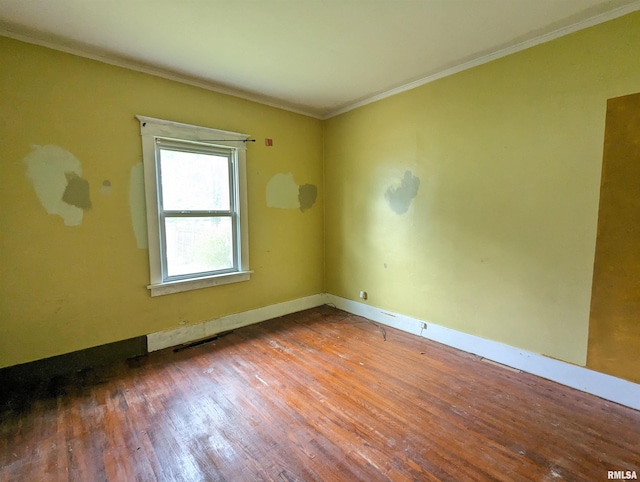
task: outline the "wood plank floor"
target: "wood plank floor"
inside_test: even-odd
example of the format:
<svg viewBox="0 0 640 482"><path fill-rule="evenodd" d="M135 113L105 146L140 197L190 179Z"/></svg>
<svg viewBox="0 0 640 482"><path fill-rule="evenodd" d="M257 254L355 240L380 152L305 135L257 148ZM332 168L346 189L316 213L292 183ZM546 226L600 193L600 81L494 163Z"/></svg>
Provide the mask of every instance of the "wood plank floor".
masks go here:
<svg viewBox="0 0 640 482"><path fill-rule="evenodd" d="M0 407L0 481L279 481L478 480L544 480L605 481L609 470L640 470L640 413L533 376L488 364L474 356L389 328L383 329L360 318L329 307L321 307L243 328L212 342L176 352L170 349L106 368L91 370L45 384L28 394L13 393Z"/></svg>

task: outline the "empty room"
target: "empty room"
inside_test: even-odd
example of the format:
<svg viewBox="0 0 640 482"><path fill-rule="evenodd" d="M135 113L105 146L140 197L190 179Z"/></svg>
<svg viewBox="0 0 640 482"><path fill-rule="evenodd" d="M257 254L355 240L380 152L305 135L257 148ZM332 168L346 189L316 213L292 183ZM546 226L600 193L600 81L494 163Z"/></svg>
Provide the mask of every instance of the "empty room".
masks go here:
<svg viewBox="0 0 640 482"><path fill-rule="evenodd" d="M0 481L557 481L636 480L640 471L640 0L1 0L0 9Z"/></svg>

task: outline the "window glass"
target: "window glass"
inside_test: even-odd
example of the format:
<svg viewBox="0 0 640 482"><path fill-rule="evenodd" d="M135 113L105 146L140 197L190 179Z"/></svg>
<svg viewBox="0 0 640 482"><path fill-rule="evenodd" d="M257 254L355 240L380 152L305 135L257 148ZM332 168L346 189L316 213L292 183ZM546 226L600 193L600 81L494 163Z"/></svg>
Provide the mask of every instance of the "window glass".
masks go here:
<svg viewBox="0 0 640 482"><path fill-rule="evenodd" d="M190 274L233 269L234 265L233 248L233 234L231 217L167 217L165 221L167 274L169 277L180 276Z"/></svg>
<svg viewBox="0 0 640 482"><path fill-rule="evenodd" d="M165 149L159 149L160 159L161 185L163 209L179 211L186 210L205 210L228 211L230 207L230 201L229 158L225 156Z"/></svg>

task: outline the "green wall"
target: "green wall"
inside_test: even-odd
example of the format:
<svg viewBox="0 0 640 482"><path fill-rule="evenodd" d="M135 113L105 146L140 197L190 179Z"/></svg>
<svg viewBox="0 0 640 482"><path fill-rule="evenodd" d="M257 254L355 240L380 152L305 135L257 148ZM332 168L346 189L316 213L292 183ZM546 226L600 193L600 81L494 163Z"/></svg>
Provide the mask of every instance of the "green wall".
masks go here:
<svg viewBox="0 0 640 482"><path fill-rule="evenodd" d="M0 37L0 163L2 170L0 196L0 367L7 366L223 316L323 292L323 217L322 128L319 120L125 69ZM139 167L142 157L139 122L134 118L135 114L250 134L258 141L247 148L247 170L251 267L254 271L251 281L152 298L146 287L149 283L148 252L139 248L134 229L141 221L131 214L144 202ZM39 148L33 146L57 146L44 150L56 163L73 155L82 165L82 177L88 181L92 207L83 212L81 224L68 226L62 216L48 214L27 174L26 157ZM265 189L272 176L291 173L297 185L312 184L318 187L318 200L309 210L268 208ZM265 137L274 138L274 147L264 146Z"/></svg>
<svg viewBox="0 0 640 482"><path fill-rule="evenodd" d="M607 99L640 90L640 13L635 13L457 74L335 117L325 122L325 210L326 288L329 293L356 300L360 289L368 291L370 304L486 338L581 365L586 363L588 329L606 105ZM397 203L408 203L408 211L398 214ZM419 182L418 194L411 198L411 184Z"/></svg>

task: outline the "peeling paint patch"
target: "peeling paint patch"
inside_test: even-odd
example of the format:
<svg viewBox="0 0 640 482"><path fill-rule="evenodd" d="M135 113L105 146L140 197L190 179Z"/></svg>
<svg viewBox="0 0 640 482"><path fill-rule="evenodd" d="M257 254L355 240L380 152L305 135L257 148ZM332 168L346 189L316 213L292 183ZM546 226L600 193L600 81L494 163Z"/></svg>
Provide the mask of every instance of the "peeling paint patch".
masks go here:
<svg viewBox="0 0 640 482"><path fill-rule="evenodd" d="M146 216L146 207L144 187L144 178L143 163L141 162L136 164L132 167L130 172L129 195L129 203L132 225L138 249L148 249L147 223Z"/></svg>
<svg viewBox="0 0 640 482"><path fill-rule="evenodd" d="M298 201L299 199L300 210L303 212L311 208L314 204L317 198L317 187L312 184L305 184L300 186L299 185Z"/></svg>
<svg viewBox="0 0 640 482"><path fill-rule="evenodd" d="M411 171L406 171L399 187L393 186L389 187L385 193L385 197L391 209L398 214L403 214L408 211L410 205L413 198L417 195L420 183L420 179L413 175Z"/></svg>
<svg viewBox="0 0 640 482"><path fill-rule="evenodd" d="M83 208L73 203L77 202L82 205L91 205L88 195L88 182L82 178L82 169L80 161L70 152L58 146L51 145L33 146L33 150L23 160L27 167L27 176L32 184L40 202L48 214L53 214L61 216L66 226L76 226L81 224L83 217ZM70 178L72 186L68 193L67 190L70 184Z"/></svg>

